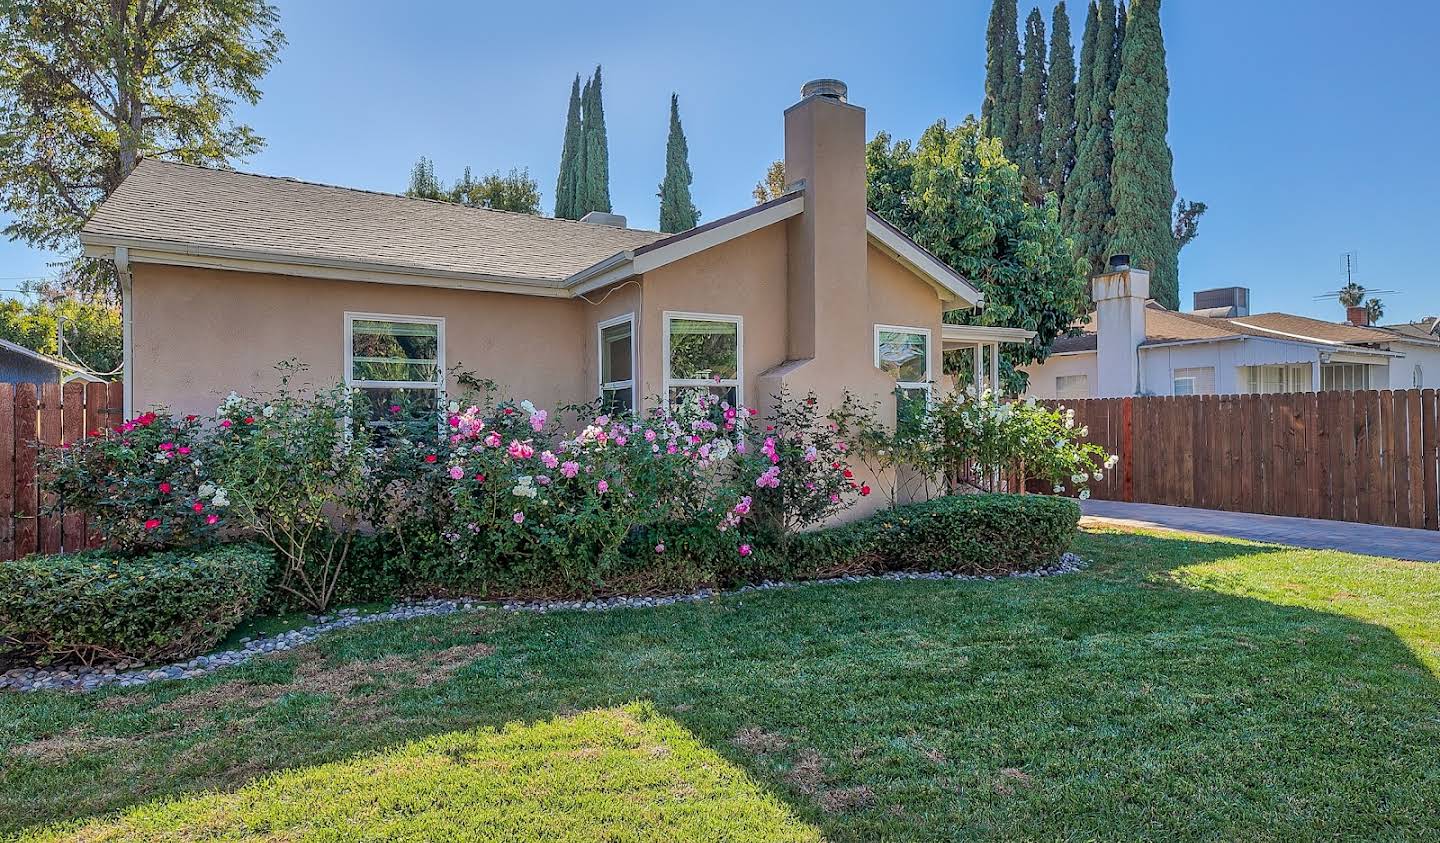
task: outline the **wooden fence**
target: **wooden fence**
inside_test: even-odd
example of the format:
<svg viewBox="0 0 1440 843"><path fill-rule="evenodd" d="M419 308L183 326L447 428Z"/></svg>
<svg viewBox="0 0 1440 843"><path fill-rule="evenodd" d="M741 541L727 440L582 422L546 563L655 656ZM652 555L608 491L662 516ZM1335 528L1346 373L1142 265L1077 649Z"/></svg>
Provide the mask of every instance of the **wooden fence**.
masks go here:
<svg viewBox="0 0 1440 843"><path fill-rule="evenodd" d="M37 459L41 446L63 444L83 438L87 432L118 424L123 414L123 389L121 383L73 383L44 385L0 383L0 560L16 559L35 552L50 553L80 549L96 543L83 514L41 515L48 496L43 494Z"/></svg>
<svg viewBox="0 0 1440 843"><path fill-rule="evenodd" d="M1075 409L1076 425L1089 426L1088 438L1121 457L1115 472L1090 488L1096 498L1432 529L1440 529L1440 410L1435 389L1284 394L1121 398L1047 402Z"/></svg>

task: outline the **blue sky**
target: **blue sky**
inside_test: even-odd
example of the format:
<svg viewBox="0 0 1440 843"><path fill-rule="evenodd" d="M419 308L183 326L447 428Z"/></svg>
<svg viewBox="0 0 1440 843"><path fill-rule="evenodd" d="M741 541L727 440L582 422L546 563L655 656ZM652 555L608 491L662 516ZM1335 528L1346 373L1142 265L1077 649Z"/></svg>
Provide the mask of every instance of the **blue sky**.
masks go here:
<svg viewBox="0 0 1440 843"><path fill-rule="evenodd" d="M939 116L954 121L979 108L983 79L986 0L897 5L832 0L824 3L511 3L279 0L288 47L265 83L266 98L240 112L269 142L240 169L386 191L401 191L417 155L432 156L442 177L453 180L467 163L478 172L529 166L550 210L570 79L603 63L614 205L640 228L656 226L669 93L678 92L695 175L694 196L706 220L749 206L752 186L781 149L781 115L806 79L835 75L850 84L851 101L868 109L868 129L912 138ZM1357 251L1363 284L1403 292L1387 296L1387 322L1440 312L1440 274L1432 257L1440 101L1435 95L1440 4L1409 0L1380 5L1331 0L1268 2L1225 0L1166 0L1163 13L1171 85L1170 136L1180 194L1211 204L1198 239L1182 253L1182 300L1198 289L1235 283L1252 287L1253 307L1340 319L1338 304L1311 299L1342 284L1342 252ZM52 256L0 241L0 287L14 287L16 277L43 275ZM1084 4L1071 1L1073 37L1080 38ZM1035 4L1021 0L1021 18ZM1048 24L1051 1L1040 4Z"/></svg>

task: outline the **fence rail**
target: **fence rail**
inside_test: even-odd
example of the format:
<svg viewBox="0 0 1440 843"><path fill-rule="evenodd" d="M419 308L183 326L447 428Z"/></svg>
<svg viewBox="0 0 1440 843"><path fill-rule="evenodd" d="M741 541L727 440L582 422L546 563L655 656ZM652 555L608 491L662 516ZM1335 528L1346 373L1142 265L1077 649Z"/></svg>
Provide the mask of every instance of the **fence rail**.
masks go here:
<svg viewBox="0 0 1440 843"><path fill-rule="evenodd" d="M1075 409L1076 425L1089 426L1088 438L1121 457L1116 472L1091 487L1096 498L1432 529L1440 529L1440 412L1436 390L1399 390L1252 395L1114 398L1047 402Z"/></svg>
<svg viewBox="0 0 1440 843"><path fill-rule="evenodd" d="M83 514L41 515L48 500L37 463L41 446L62 444L82 439L87 432L120 423L123 411L123 386L119 383L89 383L73 382L66 384L22 384L0 383L0 560L11 560L36 552L52 553L80 549L98 544Z"/></svg>

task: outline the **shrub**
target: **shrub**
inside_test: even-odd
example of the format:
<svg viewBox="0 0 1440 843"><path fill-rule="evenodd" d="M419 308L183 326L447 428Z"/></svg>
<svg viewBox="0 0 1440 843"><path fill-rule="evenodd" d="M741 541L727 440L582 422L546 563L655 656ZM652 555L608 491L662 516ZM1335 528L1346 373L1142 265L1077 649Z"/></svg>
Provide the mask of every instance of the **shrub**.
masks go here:
<svg viewBox="0 0 1440 843"><path fill-rule="evenodd" d="M303 395L290 390L288 374L277 391L264 399L242 398L232 393L219 409L218 425L210 447L215 473L244 527L274 548L282 565L276 588L312 609L322 611L328 607L338 587L354 534L354 526L368 481L369 441L368 428L348 429L347 422L357 410L353 393L340 387Z"/></svg>
<svg viewBox="0 0 1440 843"><path fill-rule="evenodd" d="M860 521L802 535L793 540L791 563L799 573L822 574L841 571L885 571L915 569L945 569L970 574L995 574L1031 569L1054 562L1072 543L1080 516L1079 506L1071 499L1037 495L974 494L949 496L888 510Z"/></svg>
<svg viewBox="0 0 1440 843"><path fill-rule="evenodd" d="M254 610L263 595L273 562L268 550L252 545L225 545L197 551L170 551L132 557L104 549L49 556L34 556L0 565L0 650L9 658L33 659L40 663L74 660L89 664L99 659L175 660L201 653L218 643L235 625Z"/></svg>
<svg viewBox="0 0 1440 843"><path fill-rule="evenodd" d="M195 545L211 540L218 529L228 524L225 493L212 482L204 440L197 416L176 420L164 409L135 417L109 430L91 431L88 437L70 445L42 450L43 476L48 476L47 489L56 494L55 509L85 510L109 547L122 550L142 550Z"/></svg>

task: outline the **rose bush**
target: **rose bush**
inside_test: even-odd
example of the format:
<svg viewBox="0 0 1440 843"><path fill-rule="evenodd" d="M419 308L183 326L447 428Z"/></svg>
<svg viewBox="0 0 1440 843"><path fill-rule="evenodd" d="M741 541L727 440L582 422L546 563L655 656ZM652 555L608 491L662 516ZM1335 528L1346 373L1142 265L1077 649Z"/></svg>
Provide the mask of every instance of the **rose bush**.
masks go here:
<svg viewBox="0 0 1440 843"><path fill-rule="evenodd" d="M176 420L165 410L141 414L110 429L89 431L86 438L62 447L41 450L42 476L49 475L47 488L57 496L52 511L81 510L89 514L92 527L112 549L127 551L193 546L211 540L221 526L229 523L227 493L213 481L212 468L208 463L208 447L198 418L192 415Z"/></svg>

